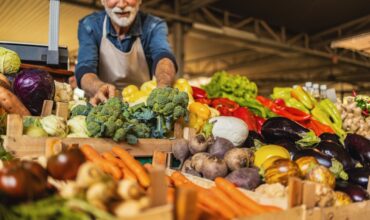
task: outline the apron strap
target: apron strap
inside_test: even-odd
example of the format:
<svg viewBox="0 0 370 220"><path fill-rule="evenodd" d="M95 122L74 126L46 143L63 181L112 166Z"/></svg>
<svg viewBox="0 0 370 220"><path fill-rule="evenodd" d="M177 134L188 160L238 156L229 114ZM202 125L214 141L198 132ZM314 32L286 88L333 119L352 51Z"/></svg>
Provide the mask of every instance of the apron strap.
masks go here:
<svg viewBox="0 0 370 220"><path fill-rule="evenodd" d="M105 38L107 33L106 30L107 16L104 17L103 28L103 33L102 38Z"/></svg>

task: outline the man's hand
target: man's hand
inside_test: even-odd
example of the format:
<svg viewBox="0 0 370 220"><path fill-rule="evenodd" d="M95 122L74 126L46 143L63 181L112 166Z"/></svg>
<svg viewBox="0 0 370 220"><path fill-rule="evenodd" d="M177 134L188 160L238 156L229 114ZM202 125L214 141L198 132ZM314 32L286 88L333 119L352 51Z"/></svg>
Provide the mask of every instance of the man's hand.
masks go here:
<svg viewBox="0 0 370 220"><path fill-rule="evenodd" d="M167 58L163 58L157 63L155 74L157 82L157 87L162 88L160 87L172 86L175 78L176 72L175 66L173 62L169 59Z"/></svg>
<svg viewBox="0 0 370 220"><path fill-rule="evenodd" d="M108 84L103 84L98 90L94 96L94 97L90 99L90 103L95 106L96 105L102 102L104 102L109 98L111 98L115 96L115 91L116 89L114 85Z"/></svg>

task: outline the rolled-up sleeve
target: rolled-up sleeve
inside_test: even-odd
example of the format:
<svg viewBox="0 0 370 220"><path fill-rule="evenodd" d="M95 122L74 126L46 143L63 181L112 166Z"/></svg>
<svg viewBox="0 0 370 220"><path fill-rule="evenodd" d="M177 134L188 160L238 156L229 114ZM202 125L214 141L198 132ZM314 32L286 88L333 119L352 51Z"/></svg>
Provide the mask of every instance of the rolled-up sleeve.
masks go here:
<svg viewBox="0 0 370 220"><path fill-rule="evenodd" d="M76 66L75 74L77 82L79 88L81 88L81 80L84 74L89 73L93 73L97 74L98 63L99 57L99 51L97 42L94 37L92 28L82 20L79 22L78 33L79 46L78 57L78 62Z"/></svg>
<svg viewBox="0 0 370 220"><path fill-rule="evenodd" d="M153 76L155 73L156 67L158 63L161 59L166 58L170 59L174 64L177 72L177 65L176 60L169 43L168 40L168 29L165 21L162 21L157 24L156 25L152 31L151 36L149 43L150 54L151 54L152 65L151 72Z"/></svg>

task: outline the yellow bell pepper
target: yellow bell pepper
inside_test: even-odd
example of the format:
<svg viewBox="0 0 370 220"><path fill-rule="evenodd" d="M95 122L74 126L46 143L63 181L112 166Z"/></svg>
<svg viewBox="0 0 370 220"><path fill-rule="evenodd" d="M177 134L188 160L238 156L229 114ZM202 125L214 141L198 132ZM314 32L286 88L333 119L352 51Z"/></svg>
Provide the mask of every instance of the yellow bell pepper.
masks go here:
<svg viewBox="0 0 370 220"><path fill-rule="evenodd" d="M152 81L148 81L142 84L140 88L140 91L144 92L147 96L148 95L152 92L153 88L154 90L157 86L157 82L154 80L150 80Z"/></svg>
<svg viewBox="0 0 370 220"><path fill-rule="evenodd" d="M178 89L180 91L186 92L188 94L189 100L189 104L193 103L194 102L193 95L192 97L193 92L191 86L187 80L183 78L181 78L177 80L176 81L173 87Z"/></svg>
<svg viewBox="0 0 370 220"><path fill-rule="evenodd" d="M189 113L190 111L189 118L189 126L199 132L205 123L207 122L211 115L211 112L209 108L205 105L201 103L197 102L194 102L189 105Z"/></svg>
<svg viewBox="0 0 370 220"><path fill-rule="evenodd" d="M139 92L139 88L137 86L133 85L128 85L130 86L125 87L122 92L123 101L130 102L132 102L135 94L138 92Z"/></svg>

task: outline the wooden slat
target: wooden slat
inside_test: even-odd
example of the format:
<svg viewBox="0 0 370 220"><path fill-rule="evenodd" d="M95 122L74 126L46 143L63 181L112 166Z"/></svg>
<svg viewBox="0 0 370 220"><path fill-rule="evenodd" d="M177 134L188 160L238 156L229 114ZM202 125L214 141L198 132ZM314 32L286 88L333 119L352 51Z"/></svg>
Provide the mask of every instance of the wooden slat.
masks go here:
<svg viewBox="0 0 370 220"><path fill-rule="evenodd" d="M7 117L7 129L6 131L7 135L11 136L12 137L17 137L22 136L23 132L23 121L21 116L17 114L9 114Z"/></svg>
<svg viewBox="0 0 370 220"><path fill-rule="evenodd" d="M289 178L288 185L288 207L290 208L298 206L302 204L302 197L303 183L299 178L291 177L293 178Z"/></svg>
<svg viewBox="0 0 370 220"><path fill-rule="evenodd" d="M311 209L315 207L316 199L316 192L315 194L316 185L315 183L306 181L305 183L304 181L303 188L302 203L309 209Z"/></svg>
<svg viewBox="0 0 370 220"><path fill-rule="evenodd" d="M134 145L130 145L125 142L115 142L111 139L95 138L63 138L62 143L67 146L74 144L79 144L80 146L84 144L89 144L93 146L98 152L110 151L113 146L119 146L127 150L136 157L143 157L152 156L155 150L170 152L173 140L163 139L139 139L138 144ZM34 138L24 135L16 137L4 136L4 147L8 150L14 153L16 157L37 157L45 154L45 143L47 138Z"/></svg>
<svg viewBox="0 0 370 220"><path fill-rule="evenodd" d="M324 208L321 211L323 220L329 220L333 219L338 220L364 220L369 219L370 213L370 201L366 201L366 202L353 203L348 205Z"/></svg>
<svg viewBox="0 0 370 220"><path fill-rule="evenodd" d="M164 166L153 166L153 167L150 172L150 178L151 182L150 189L150 195L149 193L151 203L151 207L156 207L164 205L167 203L166 197L167 189L165 176L165 170Z"/></svg>
<svg viewBox="0 0 370 220"><path fill-rule="evenodd" d="M69 117L69 114L68 103L61 102L57 102L56 105L56 115L65 119L66 121Z"/></svg>
<svg viewBox="0 0 370 220"><path fill-rule="evenodd" d="M175 220L197 220L199 216L199 210L196 205L197 203L197 192L193 189L188 188L184 187L179 187L176 190Z"/></svg>
<svg viewBox="0 0 370 220"><path fill-rule="evenodd" d="M26 64L22 63L21 65L21 69L39 69L44 70L52 74L64 75L65 76L71 76L75 74L71 71L66 70L62 69L58 69L52 68L45 66L29 64Z"/></svg>
<svg viewBox="0 0 370 220"><path fill-rule="evenodd" d="M236 219L238 220L306 220L305 217L306 210L305 206L297 206L299 207L292 208L284 211L262 214L254 216L242 217Z"/></svg>
<svg viewBox="0 0 370 220"><path fill-rule="evenodd" d="M44 101L42 109L41 116L44 117L52 114L52 111L54 102L51 100L44 100Z"/></svg>

